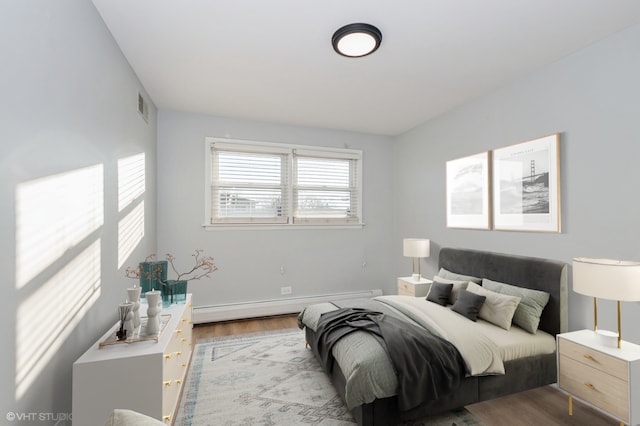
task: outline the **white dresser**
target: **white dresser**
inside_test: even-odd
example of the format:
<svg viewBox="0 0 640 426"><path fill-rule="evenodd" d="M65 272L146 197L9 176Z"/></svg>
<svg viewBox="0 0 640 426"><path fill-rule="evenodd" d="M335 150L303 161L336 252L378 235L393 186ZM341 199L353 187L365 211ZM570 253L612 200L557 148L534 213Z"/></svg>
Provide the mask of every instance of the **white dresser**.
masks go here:
<svg viewBox="0 0 640 426"><path fill-rule="evenodd" d="M640 346L623 341L620 349L604 346L598 342L593 330L581 330L572 332L557 335L558 352L558 382L560 389L569 394L569 411L571 415L571 396L575 396L605 412L625 424L638 425L640 421Z"/></svg>
<svg viewBox="0 0 640 426"><path fill-rule="evenodd" d="M73 387L72 406L73 424L81 425L104 424L114 408L128 408L161 420L168 424L173 424L179 399L190 361L192 350L192 313L191 294L188 293L186 303L173 305L162 310L166 323L157 341L150 340L99 346L116 330L117 324L104 335L73 364ZM146 316L147 305L142 302L140 310L141 315Z"/></svg>

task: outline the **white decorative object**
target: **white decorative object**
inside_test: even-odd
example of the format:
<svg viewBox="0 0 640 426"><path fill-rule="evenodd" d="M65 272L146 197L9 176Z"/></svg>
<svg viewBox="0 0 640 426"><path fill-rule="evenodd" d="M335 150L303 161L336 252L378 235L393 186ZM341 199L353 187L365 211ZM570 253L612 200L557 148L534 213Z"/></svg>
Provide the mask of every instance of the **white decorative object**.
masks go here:
<svg viewBox="0 0 640 426"><path fill-rule="evenodd" d="M594 315L594 330L602 344L609 345L613 342L613 334L617 338L616 347L621 348L621 301L640 302L640 262L580 257L573 259L573 290L578 293L593 297ZM597 317L597 298L617 300L617 317L618 333L603 331L598 328Z"/></svg>
<svg viewBox="0 0 640 426"><path fill-rule="evenodd" d="M149 335L154 335L159 333L160 329L159 315L162 309L161 304L161 291L154 290L145 293L148 305L147 314L148 320L146 326L146 333Z"/></svg>
<svg viewBox="0 0 640 426"><path fill-rule="evenodd" d="M403 255L406 257L412 257L412 278L417 281L421 281L420 258L425 258L430 256L430 239L414 238L403 238ZM415 270L416 259L417 259L418 271L416 275Z"/></svg>
<svg viewBox="0 0 640 426"><path fill-rule="evenodd" d="M127 337L132 337L134 332L133 314L132 311L133 304L129 302L120 304L120 307L124 309L126 313L124 321L124 328Z"/></svg>
<svg viewBox="0 0 640 426"><path fill-rule="evenodd" d="M129 300L132 304L133 324L135 331L138 332L141 323L140 318L139 310L140 306L141 287L135 286L127 289Z"/></svg>

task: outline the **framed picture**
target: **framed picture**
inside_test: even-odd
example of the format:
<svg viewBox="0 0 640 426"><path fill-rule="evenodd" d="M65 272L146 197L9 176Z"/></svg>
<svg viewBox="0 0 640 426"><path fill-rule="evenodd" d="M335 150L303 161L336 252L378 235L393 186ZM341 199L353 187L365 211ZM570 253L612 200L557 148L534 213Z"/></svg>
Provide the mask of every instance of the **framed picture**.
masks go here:
<svg viewBox="0 0 640 426"><path fill-rule="evenodd" d="M504 230L544 232L561 232L560 201L559 133L494 150L493 155L493 206L494 230Z"/></svg>
<svg viewBox="0 0 640 426"><path fill-rule="evenodd" d="M489 152L482 153L446 162L446 193L447 227L454 228L490 229L489 176Z"/></svg>

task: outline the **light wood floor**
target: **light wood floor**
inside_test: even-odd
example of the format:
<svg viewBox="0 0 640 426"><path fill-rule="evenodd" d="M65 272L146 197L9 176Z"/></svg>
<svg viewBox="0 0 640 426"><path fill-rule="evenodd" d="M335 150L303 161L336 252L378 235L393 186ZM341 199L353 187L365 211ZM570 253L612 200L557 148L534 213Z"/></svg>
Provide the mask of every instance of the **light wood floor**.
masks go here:
<svg viewBox="0 0 640 426"><path fill-rule="evenodd" d="M471 405L465 407L488 426L550 426L561 425L584 426L618 426L618 422L574 400L573 407L573 416L568 416L567 405L567 397L551 385L497 399ZM195 340L214 337L297 327L297 315L292 315L274 317L196 325L193 331Z"/></svg>

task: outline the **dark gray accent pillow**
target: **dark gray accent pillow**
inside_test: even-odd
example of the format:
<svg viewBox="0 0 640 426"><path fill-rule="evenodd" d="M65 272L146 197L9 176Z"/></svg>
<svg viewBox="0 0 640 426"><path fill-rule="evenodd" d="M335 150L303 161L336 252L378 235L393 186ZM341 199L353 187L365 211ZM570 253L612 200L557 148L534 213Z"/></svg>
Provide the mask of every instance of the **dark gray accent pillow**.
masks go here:
<svg viewBox="0 0 640 426"><path fill-rule="evenodd" d="M453 287L453 283L443 283L433 282L427 295L426 300L436 303L445 307L448 303Z"/></svg>
<svg viewBox="0 0 640 426"><path fill-rule="evenodd" d="M476 294L464 289L460 289L456 302L451 308L454 311L475 322L482 306L486 298L486 296Z"/></svg>
<svg viewBox="0 0 640 426"><path fill-rule="evenodd" d="M549 301L550 296L547 292L519 287L486 279L483 279L483 286L489 290L508 295L517 296L521 298L513 317L513 323L530 333L535 334L537 330L543 310Z"/></svg>
<svg viewBox="0 0 640 426"><path fill-rule="evenodd" d="M433 278L433 282L436 283L453 284L453 286L449 300L449 304L454 304L457 298L458 293L460 289L467 289L469 281L463 281L447 279L436 275Z"/></svg>
<svg viewBox="0 0 640 426"><path fill-rule="evenodd" d="M437 275L443 278L460 281L467 281L474 282L481 285L482 278L460 274L448 270L444 268L440 268L440 269Z"/></svg>

